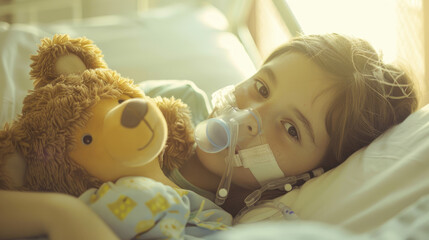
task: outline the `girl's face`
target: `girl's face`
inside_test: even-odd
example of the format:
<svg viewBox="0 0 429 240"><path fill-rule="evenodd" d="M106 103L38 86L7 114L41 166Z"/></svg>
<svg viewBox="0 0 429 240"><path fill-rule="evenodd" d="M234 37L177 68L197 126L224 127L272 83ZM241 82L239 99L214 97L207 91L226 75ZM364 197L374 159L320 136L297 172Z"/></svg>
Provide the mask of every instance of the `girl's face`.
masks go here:
<svg viewBox="0 0 429 240"><path fill-rule="evenodd" d="M250 107L259 112L262 122L262 131L267 142L270 146L280 168L286 176L294 176L315 169L320 165L330 139L325 126L326 115L333 98L333 91L327 91L333 84L332 77L303 54L295 53L286 53L275 58L266 64L251 78L238 84L235 91L237 105L241 110ZM216 154L209 154L197 149L198 156L202 164L210 171L221 177L225 167L226 150ZM233 174L232 182L244 188L256 189L259 185L249 169L241 167L235 167ZM240 149L247 148L241 145Z"/></svg>

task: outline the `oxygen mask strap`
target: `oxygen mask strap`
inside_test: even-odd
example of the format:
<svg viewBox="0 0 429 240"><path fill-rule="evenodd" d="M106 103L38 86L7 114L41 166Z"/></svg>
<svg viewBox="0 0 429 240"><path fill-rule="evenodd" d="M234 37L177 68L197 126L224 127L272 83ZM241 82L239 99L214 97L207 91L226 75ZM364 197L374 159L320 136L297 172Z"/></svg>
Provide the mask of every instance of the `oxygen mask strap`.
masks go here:
<svg viewBox="0 0 429 240"><path fill-rule="evenodd" d="M318 177L324 173L324 168L318 168L308 172L295 176L291 176L279 179L274 180L265 184L260 187L262 188L257 189L247 196L244 201L247 207L253 206L260 198L264 191L277 189L286 191L287 192L291 191L295 185L299 185L299 182L303 183L309 180L314 177Z"/></svg>
<svg viewBox="0 0 429 240"><path fill-rule="evenodd" d="M231 135L230 146L228 150L228 155L225 159L225 163L226 165L225 170L222 176L220 183L219 183L216 195L215 204L219 205L219 206L223 204L227 198L229 194L232 176L233 172L233 168L235 152L235 147L237 143L238 133L238 125L235 120L232 120L231 123L230 127Z"/></svg>

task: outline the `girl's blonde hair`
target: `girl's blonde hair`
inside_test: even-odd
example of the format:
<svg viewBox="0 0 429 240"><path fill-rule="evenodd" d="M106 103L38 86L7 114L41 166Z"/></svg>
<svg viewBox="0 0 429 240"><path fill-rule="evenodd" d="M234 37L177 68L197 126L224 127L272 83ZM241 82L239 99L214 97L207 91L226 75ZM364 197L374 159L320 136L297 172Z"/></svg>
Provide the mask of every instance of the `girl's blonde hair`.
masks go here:
<svg viewBox="0 0 429 240"><path fill-rule="evenodd" d="M338 165L354 152L370 143L388 129L396 124L400 123L418 107L418 95L415 88L415 84L405 72L398 67L390 64L384 64L380 56L368 42L362 39L333 33L334 34L300 36L277 49L265 60L264 64L281 55L288 52L297 52L306 55L327 72L333 75L335 83L333 89L335 96L332 104L329 108L326 118L326 128L330 137L330 142L324 160L324 168L329 169Z"/></svg>

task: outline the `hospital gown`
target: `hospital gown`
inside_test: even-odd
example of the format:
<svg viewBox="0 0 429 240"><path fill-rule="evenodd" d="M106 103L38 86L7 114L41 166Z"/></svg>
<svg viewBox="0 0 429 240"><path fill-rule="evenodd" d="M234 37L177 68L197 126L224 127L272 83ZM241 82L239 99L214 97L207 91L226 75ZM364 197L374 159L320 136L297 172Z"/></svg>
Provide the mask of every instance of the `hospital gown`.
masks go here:
<svg viewBox="0 0 429 240"><path fill-rule="evenodd" d="M114 183L110 182L103 184L99 189L90 189L80 196L80 199L89 205L114 231L121 239L195 239L202 238L216 232L228 229L232 222L232 216L226 212L209 200L191 191L171 187L144 177L126 177L120 179Z"/></svg>

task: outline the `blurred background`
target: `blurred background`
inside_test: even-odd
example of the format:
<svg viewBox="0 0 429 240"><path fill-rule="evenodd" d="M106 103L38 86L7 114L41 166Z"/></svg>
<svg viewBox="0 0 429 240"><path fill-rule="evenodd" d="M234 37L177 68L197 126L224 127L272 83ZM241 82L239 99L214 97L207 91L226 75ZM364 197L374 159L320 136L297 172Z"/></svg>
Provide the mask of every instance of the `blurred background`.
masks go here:
<svg viewBox="0 0 429 240"><path fill-rule="evenodd" d="M242 78L250 76L272 50L292 36L302 33L308 34L330 32L340 32L355 35L369 40L384 56L385 61L389 62L398 61L410 68L419 81L421 90L428 103L429 63L429 1L420 0L269 0L119 0L0 0L0 21L4 23L44 26L61 23L76 24L87 24L89 19L103 19L99 17L114 16L129 17L140 16L158 9L174 5L212 5L224 15L224 19L210 12L198 16L200 20L217 28L232 34L240 41L253 66L243 64L243 60L238 58L241 65ZM204 89L210 93L219 85L213 85ZM217 44L231 44L219 39ZM186 78L178 73L177 78ZM175 77L172 75L160 77ZM234 59L234 50L231 55ZM130 69L129 74L134 74ZM149 78L154 76L145 76Z"/></svg>

